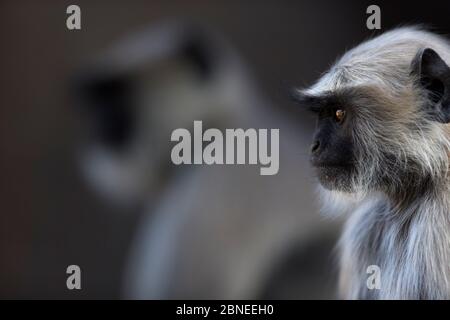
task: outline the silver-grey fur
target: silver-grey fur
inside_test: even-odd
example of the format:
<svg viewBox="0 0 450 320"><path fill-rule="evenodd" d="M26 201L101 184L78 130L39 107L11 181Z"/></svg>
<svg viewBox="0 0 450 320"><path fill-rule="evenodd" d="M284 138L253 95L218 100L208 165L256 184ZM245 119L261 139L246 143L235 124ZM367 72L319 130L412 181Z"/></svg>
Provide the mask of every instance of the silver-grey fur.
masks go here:
<svg viewBox="0 0 450 320"><path fill-rule="evenodd" d="M340 288L342 297L352 299L450 299L450 196L448 172L449 165L450 133L449 126L427 118L421 108L429 98L417 85L418 80L411 72L411 64L418 52L426 48L434 49L446 63L450 65L450 45L444 38L416 27L403 27L383 34L361 44L348 52L313 86L301 93L311 95L319 95L329 92L355 91L358 114L353 129L353 142L355 146L357 173L350 177L350 188L343 190L330 190L320 187L327 211L349 212L349 217L339 244L340 262ZM369 265L378 265L381 271L381 288L370 290L366 284L368 276L366 270Z"/></svg>

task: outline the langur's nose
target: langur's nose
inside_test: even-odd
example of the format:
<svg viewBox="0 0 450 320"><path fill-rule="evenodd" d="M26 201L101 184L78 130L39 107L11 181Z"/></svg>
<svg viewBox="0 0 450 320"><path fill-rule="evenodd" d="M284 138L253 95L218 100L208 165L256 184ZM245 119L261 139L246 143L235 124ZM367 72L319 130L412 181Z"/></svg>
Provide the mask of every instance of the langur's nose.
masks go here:
<svg viewBox="0 0 450 320"><path fill-rule="evenodd" d="M312 154L317 153L320 148L320 142L321 141L317 140L311 145L311 152Z"/></svg>

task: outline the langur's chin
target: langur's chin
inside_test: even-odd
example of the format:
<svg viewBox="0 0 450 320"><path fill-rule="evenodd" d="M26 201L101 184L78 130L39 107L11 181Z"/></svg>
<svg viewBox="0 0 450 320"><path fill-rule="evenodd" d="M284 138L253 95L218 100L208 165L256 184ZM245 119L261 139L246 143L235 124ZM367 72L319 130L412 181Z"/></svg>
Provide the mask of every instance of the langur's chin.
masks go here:
<svg viewBox="0 0 450 320"><path fill-rule="evenodd" d="M352 166L315 166L316 175L322 187L330 191L335 191L349 193L355 192L354 191L352 180L353 172L354 171Z"/></svg>
<svg viewBox="0 0 450 320"><path fill-rule="evenodd" d="M336 216L350 211L354 209L356 205L366 198L368 194L366 189L360 187L354 182L359 180L358 179L355 166L349 165L344 166L314 166L319 183L318 189L323 206L321 211L328 216Z"/></svg>

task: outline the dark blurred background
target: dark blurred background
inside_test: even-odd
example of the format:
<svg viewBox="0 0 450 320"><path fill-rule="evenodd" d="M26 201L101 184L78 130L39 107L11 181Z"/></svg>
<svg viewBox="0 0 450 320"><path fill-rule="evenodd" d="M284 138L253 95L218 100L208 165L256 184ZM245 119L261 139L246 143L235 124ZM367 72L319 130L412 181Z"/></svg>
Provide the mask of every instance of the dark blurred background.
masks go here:
<svg viewBox="0 0 450 320"><path fill-rule="evenodd" d="M123 208L106 202L92 191L81 173L78 158L81 147L80 131L85 129L83 119L74 105L70 84L75 74L89 59L124 37L140 29L165 20L194 22L223 36L240 56L275 112L286 115L292 125L297 126L301 143L306 148L313 124L310 118L295 109L287 97L287 88L291 85L307 85L317 78L340 54L375 33L366 28L366 6L377 3L382 9L382 32L398 25L426 23L442 34L450 33L450 4L446 1L409 2L367 1L152 1L18 1L0 2L0 261L0 298L121 298L124 272L130 247L138 224L145 212L134 207ZM327 257L313 254L323 248L331 248L336 238L318 235L316 240L304 246L301 253L296 252L294 245L292 256L284 256L255 297L296 298L330 297L330 295L308 294L314 285L314 279L321 281L320 273ZM77 263L82 269L82 291L69 291L66 287L66 266ZM71 4L80 5L82 13L82 30L70 31L66 28L66 7ZM297 270L313 274L307 288L301 292L284 291L285 284L295 282ZM307 162L302 162L297 170L308 171ZM299 207L299 219L301 224L302 213ZM304 188L313 188L313 182Z"/></svg>

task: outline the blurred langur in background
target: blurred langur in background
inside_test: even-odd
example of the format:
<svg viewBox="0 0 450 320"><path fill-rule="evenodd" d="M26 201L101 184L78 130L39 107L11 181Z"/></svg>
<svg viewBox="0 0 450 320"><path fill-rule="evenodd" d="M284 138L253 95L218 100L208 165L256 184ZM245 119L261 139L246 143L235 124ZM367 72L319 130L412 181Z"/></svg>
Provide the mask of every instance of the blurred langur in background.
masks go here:
<svg viewBox="0 0 450 320"><path fill-rule="evenodd" d="M302 155L308 142L288 118L281 116L258 89L235 50L218 35L191 25L170 23L152 27L126 39L97 57L76 80L78 101L91 125L92 132L83 149L82 166L89 183L109 204L139 208L143 211L130 252L123 283L125 298L271 298L334 298L334 291L325 277L334 270L328 259L335 234L335 224L323 223L312 202L310 174L300 169L307 166L307 158ZM171 132L178 128L192 129L193 120L202 120L204 128L280 128L280 172L274 176L260 176L257 166L194 165L174 166L169 158L173 144L170 140ZM292 276L282 266L293 250L299 250L301 254Z"/></svg>

